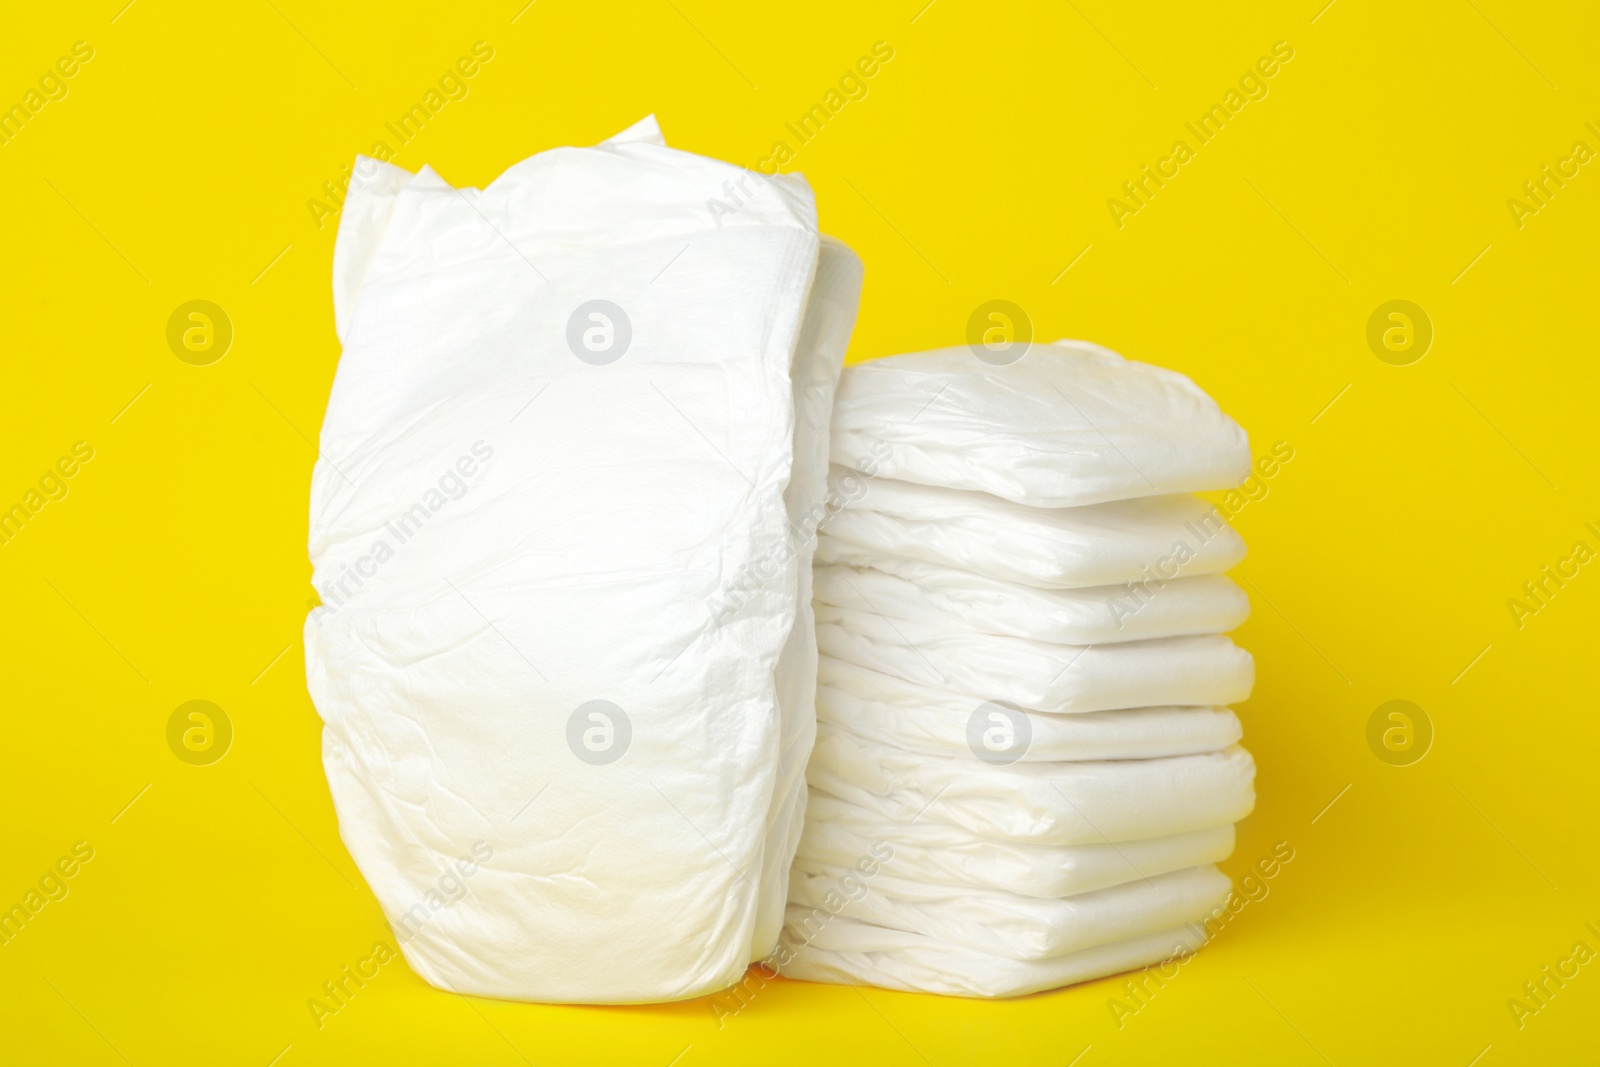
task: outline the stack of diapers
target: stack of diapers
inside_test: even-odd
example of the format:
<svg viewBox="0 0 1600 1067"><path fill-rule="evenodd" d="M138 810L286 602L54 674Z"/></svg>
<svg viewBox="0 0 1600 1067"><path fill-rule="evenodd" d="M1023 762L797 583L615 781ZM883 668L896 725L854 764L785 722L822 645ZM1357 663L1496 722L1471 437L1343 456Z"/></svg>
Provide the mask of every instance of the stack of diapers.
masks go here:
<svg viewBox="0 0 1600 1067"><path fill-rule="evenodd" d="M1086 343L1057 342L1000 367L963 348L880 359L844 371L832 426L832 492L841 505L819 537L815 582L819 669L817 742L808 770L811 798L792 877L779 969L796 978L991 998L1024 994L1146 965L1200 946L1204 919L1228 896L1230 881L1213 866L1232 852L1235 822L1252 810L1254 768L1230 705L1249 696L1253 660L1224 635L1248 616L1246 594L1222 573L1244 556L1241 538L1194 492L1235 487L1250 471L1245 433L1187 378Z"/></svg>
<svg viewBox="0 0 1600 1067"><path fill-rule="evenodd" d="M817 672L808 525L825 496L832 397L860 294L861 264L845 247L819 236L811 191L799 177L754 180L740 168L667 148L649 119L596 148L551 150L518 163L485 189L454 188L437 175L360 159L343 211L334 259L335 322L343 347L313 473L309 546L320 604L305 625L308 687L324 723L323 758L344 841L382 906L411 966L432 985L502 999L652 1003L725 989L776 948L803 815ZM734 213L707 211L730 183L744 192Z"/></svg>

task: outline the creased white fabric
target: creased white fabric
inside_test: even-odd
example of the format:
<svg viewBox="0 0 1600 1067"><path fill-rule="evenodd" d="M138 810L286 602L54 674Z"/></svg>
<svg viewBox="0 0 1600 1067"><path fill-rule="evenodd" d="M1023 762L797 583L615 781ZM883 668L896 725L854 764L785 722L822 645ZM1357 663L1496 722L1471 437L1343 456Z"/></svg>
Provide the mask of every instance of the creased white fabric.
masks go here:
<svg viewBox="0 0 1600 1067"><path fill-rule="evenodd" d="M1213 866L1193 867L1058 899L1028 897L1002 890L985 890L892 879L886 872L867 880L856 870L800 861L791 874L790 901L797 907L819 909L879 926L916 933L979 952L1017 960L1044 960L1169 928L1204 915L1226 898L1231 882ZM884 872L894 870L893 859L884 864Z"/></svg>
<svg viewBox="0 0 1600 1067"><path fill-rule="evenodd" d="M816 599L823 604L907 620L932 620L986 634L1000 634L1069 645L1098 644L1230 631L1243 622L1250 610L1247 596L1236 583L1222 575L1183 577L1166 582L1135 583L1067 590L1039 589L910 559L887 564L880 558L875 566L824 565L816 568Z"/></svg>
<svg viewBox="0 0 1600 1067"><path fill-rule="evenodd" d="M966 346L885 358L858 365L842 382L833 418L833 461L863 471L888 448L878 467L886 477L929 485L980 491L1035 507L1052 508L1236 486L1251 470L1244 432L1191 379L1171 370L1133 361L1088 341L1064 341L1034 346L1020 361L1000 367L976 358Z"/></svg>
<svg viewBox="0 0 1600 1067"><path fill-rule="evenodd" d="M744 170L666 147L651 119L601 146L547 151L516 164L485 189L453 188L439 176L360 159L342 217L334 265L335 320L343 346L312 482L310 552L322 605L306 623L308 687L324 722L324 761L344 840L399 936L407 961L431 984L471 994L550 1001L637 1002L689 998L728 986L775 942L790 856L800 829L799 771L810 743L814 651L808 631L809 548L790 527L821 491L831 389L854 312L860 265L837 244L820 251L811 191L797 176L756 183L736 214L712 217L704 203ZM613 362L581 358L568 329L596 298L622 309L632 340Z"/></svg>
<svg viewBox="0 0 1600 1067"><path fill-rule="evenodd" d="M960 827L980 836L1040 844L1072 845L1139 840L1214 826L1242 818L1254 808L1254 763L1248 752L1237 746L1210 753L1153 759L1056 763L1024 761L996 767L972 758L940 758L874 743L821 723L807 778L817 788L894 821L911 818Z"/></svg>
<svg viewBox="0 0 1600 1067"><path fill-rule="evenodd" d="M974 717L979 733L990 725L988 702L912 683L826 656L820 662L817 702L818 720L847 730L863 738L908 751L964 758L973 755ZM1028 719L1027 741L1006 754L1020 759L1057 762L1144 759L1218 751L1238 741L1242 731L1237 717L1229 708L1169 706L1058 714L1012 708Z"/></svg>
<svg viewBox="0 0 1600 1067"><path fill-rule="evenodd" d="M967 631L938 620L901 620L867 612L817 605L818 643L823 654L921 685L942 687L981 700L1001 701L1048 712L1084 712L1176 704L1225 705L1247 698L1254 680L1254 659L1225 636L1210 634L1111 644L1073 646Z"/></svg>
<svg viewBox="0 0 1600 1067"><path fill-rule="evenodd" d="M804 937L811 910L791 904L784 938L794 957L782 970L788 977L841 984L869 984L897 990L974 997L1011 997L1041 991L1182 957L1194 952L1205 942L1204 929L1190 923L1041 960L1015 960L955 944L943 939L835 916L813 938Z"/></svg>
<svg viewBox="0 0 1600 1067"><path fill-rule="evenodd" d="M870 810L814 789L809 800L807 821L796 862L848 868L886 843L893 851L892 873L882 877L945 886L971 886L1042 898L1065 897L1194 866L1219 862L1231 854L1236 836L1232 822L1176 834L1127 842L1097 842L1070 846L1044 845L980 836L960 827L919 818L916 812L892 816Z"/></svg>
<svg viewBox="0 0 1600 1067"><path fill-rule="evenodd" d="M1241 538L1206 501L1194 496L1161 496L1069 508L1033 508L981 493L915 485L883 477L851 480L836 467L830 478L845 506L825 526L817 561L871 567L906 576L897 566L901 561L925 561L1042 589L1070 589L1219 573L1239 563L1246 552Z"/></svg>
<svg viewBox="0 0 1600 1067"><path fill-rule="evenodd" d="M1221 512L1191 493L1231 488L1251 470L1245 433L1187 378L1080 341L1033 346L1003 367L964 347L888 358L845 370L836 406L829 480L839 505L820 538L814 585L820 666L817 742L807 772L812 795L792 877L779 969L790 977L970 996L1016 996L1186 954L1204 939L1203 922L1229 897L1229 880L1213 865L1232 852L1235 823L1254 807L1254 767L1229 704L1249 697L1254 660L1224 635L1246 619L1249 599L1223 572L1243 558L1244 545Z"/></svg>

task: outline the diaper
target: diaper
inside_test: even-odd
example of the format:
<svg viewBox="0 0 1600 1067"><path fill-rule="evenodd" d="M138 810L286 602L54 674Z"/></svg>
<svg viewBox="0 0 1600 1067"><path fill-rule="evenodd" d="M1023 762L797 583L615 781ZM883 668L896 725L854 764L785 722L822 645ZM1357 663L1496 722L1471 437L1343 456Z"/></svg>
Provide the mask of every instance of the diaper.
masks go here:
<svg viewBox="0 0 1600 1067"><path fill-rule="evenodd" d="M910 559L884 565L888 557L878 557L871 566L827 565L817 567L815 595L819 603L908 620L933 620L983 633L1029 638L1037 641L1075 645L1106 643L1232 631L1249 616L1249 597L1230 579L1218 574L1070 590L1041 589L985 577L967 571Z"/></svg>
<svg viewBox="0 0 1600 1067"><path fill-rule="evenodd" d="M898 821L914 819L965 829L979 836L1037 844L1066 845L1130 841L1175 834L1237 821L1253 810L1254 763L1248 752L1235 745L1219 752L1154 759L1056 763L1023 761L998 767L973 758L939 757L907 752L863 739L829 724L819 724L817 742L806 776L814 788L867 809L881 820Z"/></svg>
<svg viewBox="0 0 1600 1067"><path fill-rule="evenodd" d="M781 951L787 956L781 973L801 980L872 985L890 989L972 997L1010 997L1050 989L1158 963L1172 972L1205 942L1204 929L1193 922L1041 960L1017 960L978 951L925 935L881 927L838 916L817 927L812 909L790 905Z"/></svg>
<svg viewBox="0 0 1600 1067"><path fill-rule="evenodd" d="M826 522L817 560L873 568L908 577L893 565L903 561L923 561L1042 589L1070 589L1219 573L1237 564L1246 555L1243 540L1212 505L1197 497L1181 495L1149 497L1068 508L1036 508L1015 504L987 494L911 484L882 477L872 479L835 467L829 479L838 510Z"/></svg>
<svg viewBox="0 0 1600 1067"><path fill-rule="evenodd" d="M791 875L790 902L795 906L938 939L943 943L1013 960L1044 960L1166 929L1204 916L1225 901L1232 882L1213 866L1192 867L1068 897L1046 900L998 890L983 890L892 879L893 859L874 878L853 867L837 868L800 861Z"/></svg>
<svg viewBox="0 0 1600 1067"><path fill-rule="evenodd" d="M1246 434L1188 377L1167 369L1128 360L1108 349L1079 340L1033 345L1019 361L1000 367L977 358L967 346L877 359L860 365L841 383L833 420L832 459L838 464L920 484L975 490L1041 508L1066 507L1171 493L1235 487L1251 472Z"/></svg>
<svg viewBox="0 0 1600 1067"><path fill-rule="evenodd" d="M1255 664L1249 654L1222 635L1200 635L1102 645L1059 645L1017 637L975 633L934 620L902 620L862 611L818 605L816 611L819 650L825 655L927 687L949 689L983 701L992 700L1050 712L1081 712L1166 705L1227 705L1247 698L1253 685Z"/></svg>
<svg viewBox="0 0 1600 1067"><path fill-rule="evenodd" d="M1242 733L1238 718L1230 709L1215 707L1156 707L1067 714L1052 714L996 704L921 686L825 656L821 658L817 699L817 719L888 746L940 756L991 758L994 762L1132 760L1218 751L1238 742Z"/></svg>
<svg viewBox="0 0 1600 1067"><path fill-rule="evenodd" d="M859 289L860 266L842 246L820 243L810 189L796 176L759 182L736 214L713 220L704 201L743 170L665 147L652 119L593 149L556 149L520 162L483 190L453 188L435 173L358 160L334 254L335 323L343 345L312 481L309 548L321 604L305 625L308 686L324 725L323 756L342 836L418 974L435 986L475 995L548 1001L645 1002L695 997L727 986L774 947L803 805L800 774L810 743L815 664L807 617L809 545L793 529L821 492L831 390Z"/></svg>
<svg viewBox="0 0 1600 1067"><path fill-rule="evenodd" d="M813 789L808 806L808 820L795 861L798 865L850 867L886 848L892 856L893 878L947 886L968 886L1042 898L1070 896L1191 867L1219 862L1232 853L1236 833L1231 823L1136 841L1092 843L1068 846L979 837L963 829L910 815L897 820Z"/></svg>

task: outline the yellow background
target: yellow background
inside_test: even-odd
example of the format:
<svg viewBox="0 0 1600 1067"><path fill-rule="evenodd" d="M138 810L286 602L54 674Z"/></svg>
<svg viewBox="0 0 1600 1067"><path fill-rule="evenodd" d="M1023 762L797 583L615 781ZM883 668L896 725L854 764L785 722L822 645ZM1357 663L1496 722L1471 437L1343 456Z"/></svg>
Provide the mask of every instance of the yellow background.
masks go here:
<svg viewBox="0 0 1600 1067"><path fill-rule="evenodd" d="M1600 966L1591 962L1519 1030L1506 1003L1600 924L1594 699L1600 565L1589 564L1519 630L1506 602L1600 523L1596 473L1595 262L1600 166L1592 161L1519 230L1506 202L1600 123L1594 11L1489 0L1403 5L1347 0L1234 5L986 4L957 0L768 5L666 0L603 7L564 0L374 4L361 11L297 0L99 2L8 10L0 46L0 102L18 101L76 40L96 55L0 154L5 216L0 504L18 501L76 440L96 455L0 554L7 666L0 905L19 900L56 859L86 840L96 855L0 955L3 1060L82 1064L615 1063L1109 1063L1194 1062L1499 1064L1594 1062ZM1259 767L1259 802L1226 869L1235 876L1284 840L1297 856L1209 947L1119 1030L1107 1006L1118 980L1000 1004L777 981L720 1029L707 1002L636 1008L547 1007L453 997L392 962L319 1031L305 1003L387 931L338 837L304 680L299 632L310 594L304 535L313 447L338 356L329 289L334 223L318 230L306 203L480 39L496 56L395 160L477 186L536 150L598 141L654 111L673 146L751 165L879 39L896 55L791 164L815 186L823 224L868 264L852 360L960 342L974 307L1000 297L1027 308L1040 337L1081 336L1190 374L1249 430L1256 453L1287 440L1296 456L1238 516L1255 613L1237 639L1257 656L1259 685L1240 712ZM1269 87L1119 231L1105 205L1280 39L1296 50ZM1365 724L1377 705L1398 697L1423 707L1437 734L1421 763L1389 767L1368 750ZM220 763L189 767L167 749L167 717L188 699L216 701L237 731ZM211 367L180 363L164 341L168 315L191 298L225 307L237 336ZM1420 363L1391 367L1367 348L1367 317L1392 298L1424 307L1437 335Z"/></svg>

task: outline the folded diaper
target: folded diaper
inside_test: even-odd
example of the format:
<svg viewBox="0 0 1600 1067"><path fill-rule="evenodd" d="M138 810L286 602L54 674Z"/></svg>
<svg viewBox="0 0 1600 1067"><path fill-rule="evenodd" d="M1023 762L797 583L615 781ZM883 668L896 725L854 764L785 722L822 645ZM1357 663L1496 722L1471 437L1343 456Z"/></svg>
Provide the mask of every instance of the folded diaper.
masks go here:
<svg viewBox="0 0 1600 1067"><path fill-rule="evenodd" d="M1017 960L978 951L935 937L874 925L839 916L821 922L814 909L790 905L782 943L790 958L781 969L787 977L824 982L874 985L890 989L972 997L1011 997L1058 987L1190 955L1205 942L1204 928L1196 924L1209 910L1198 911L1183 925L1040 960Z"/></svg>
<svg viewBox="0 0 1600 1067"><path fill-rule="evenodd" d="M1211 827L1243 818L1254 806L1254 763L1249 753L1236 745L1219 752L1154 759L1055 763L1022 761L999 767L974 758L942 757L912 753L861 738L830 724L819 724L816 746L806 774L813 787L864 808L883 820L931 822L962 828L980 836L1041 844L1066 845L1131 841Z"/></svg>
<svg viewBox="0 0 1600 1067"><path fill-rule="evenodd" d="M999 705L912 683L826 656L820 660L817 718L863 738L908 751L944 756L989 758L998 763L1025 760L1053 762L1144 759L1219 751L1237 742L1242 734L1238 719L1230 709L1218 707L1155 707L1066 714L1055 714Z"/></svg>
<svg viewBox="0 0 1600 1067"><path fill-rule="evenodd" d="M808 818L795 863L807 870L821 866L851 867L886 844L892 851L892 878L941 885L996 889L1041 898L1070 896L1191 867L1218 862L1231 854L1236 836L1232 823L1136 841L1059 846L980 837L967 830L909 815L897 821L814 788L808 803Z"/></svg>
<svg viewBox="0 0 1600 1067"><path fill-rule="evenodd" d="M976 358L967 347L889 357L860 364L841 383L833 418L832 457L835 463L921 484L980 491L1039 508L1068 507L1138 497L1236 487L1251 471L1246 434L1194 383L1178 372L1128 360L1107 349L1080 340L1033 346L1020 361L1000 367Z"/></svg>
<svg viewBox="0 0 1600 1067"><path fill-rule="evenodd" d="M334 261L335 319L343 345L312 483L310 551L322 604L305 626L308 685L324 724L324 760L344 839L419 975L443 988L500 998L637 1003L691 997L725 988L774 945L802 808L800 773L810 743L814 650L807 630L808 554L790 526L821 494L830 393L854 311L860 266L840 245L819 245L812 194L796 176L758 182L734 215L713 218L704 201L745 171L665 147L651 120L596 148L548 151L517 164L484 190L452 188L437 175L361 160L344 209Z"/></svg>
<svg viewBox="0 0 1600 1067"><path fill-rule="evenodd" d="M1046 900L999 890L981 890L894 879L888 873L896 868L892 859L882 864L881 873L869 878L853 867L831 867L798 860L791 877L790 904L940 940L944 943L1014 960L1043 960L1170 928L1208 913L1227 897L1232 882L1213 866L1192 867L1078 895Z"/></svg>
<svg viewBox="0 0 1600 1067"><path fill-rule="evenodd" d="M882 569L836 564L817 567L815 595L819 603L908 620L928 619L988 634L1018 636L1045 642L1080 645L1232 631L1249 616L1249 598L1237 584L1222 575L1205 575L1154 582L1064 590L1033 588L935 564L906 559Z"/></svg>
<svg viewBox="0 0 1600 1067"><path fill-rule="evenodd" d="M1246 552L1241 538L1210 504L1195 496L1169 495L1067 508L1036 508L1015 504L987 494L911 484L882 477L855 481L835 466L829 483L842 507L826 523L818 547L818 562L837 562L889 571L897 561L925 561L1042 589L1090 587L1219 573L1239 563Z"/></svg>
<svg viewBox="0 0 1600 1067"><path fill-rule="evenodd" d="M819 604L816 608L818 644L823 654L925 686L944 688L973 697L1054 712L1083 712L1167 705L1227 705L1247 697L1254 682L1252 657L1223 635L1200 635L1102 645L1057 645L1018 637L967 632L938 620L906 620Z"/></svg>

